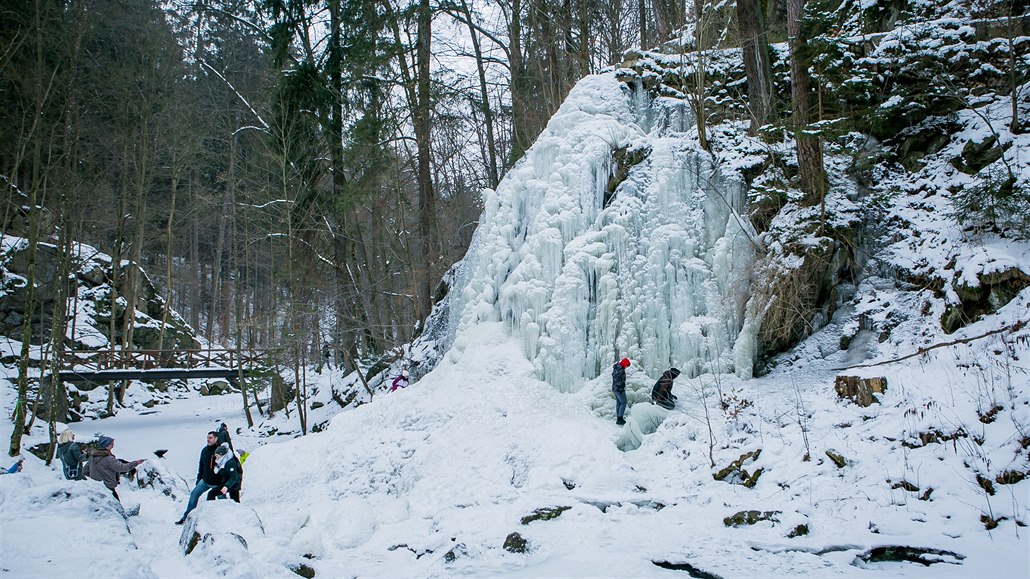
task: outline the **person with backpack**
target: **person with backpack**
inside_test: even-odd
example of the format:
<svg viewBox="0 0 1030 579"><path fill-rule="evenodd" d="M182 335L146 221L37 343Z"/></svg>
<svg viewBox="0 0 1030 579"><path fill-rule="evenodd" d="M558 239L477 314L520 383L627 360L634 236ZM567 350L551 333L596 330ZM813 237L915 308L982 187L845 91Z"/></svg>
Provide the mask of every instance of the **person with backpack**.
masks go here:
<svg viewBox="0 0 1030 579"><path fill-rule="evenodd" d="M239 504L242 479L242 468L238 459L227 444L220 444L214 451L215 462L213 470L220 478L219 486L209 492L207 500L231 498Z"/></svg>
<svg viewBox="0 0 1030 579"><path fill-rule="evenodd" d="M181 518L175 524L179 525L184 524L189 513L196 508L201 495L217 487L221 481L221 477L213 470L215 462L214 453L219 444L218 440L219 434L215 431L207 432L206 446L201 449L197 476L195 486L190 495L186 509Z"/></svg>
<svg viewBox="0 0 1030 579"><path fill-rule="evenodd" d="M652 400L655 404L672 411L675 407L676 396L672 394L673 381L681 374L677 368L673 367L663 373L654 386L652 390Z"/></svg>
<svg viewBox="0 0 1030 579"><path fill-rule="evenodd" d="M630 366L630 362L628 358L624 358L612 366L612 391L616 401L616 425L625 425L624 414L627 408L626 385L626 368Z"/></svg>
<svg viewBox="0 0 1030 579"><path fill-rule="evenodd" d="M110 437L101 435L98 439L97 448L91 451L86 474L92 479L102 482L112 493L115 498L120 502L120 498L116 490L119 483L119 475L130 471L145 461L141 459L129 462L116 458L113 453L114 439Z"/></svg>
<svg viewBox="0 0 1030 579"><path fill-rule="evenodd" d="M62 461L63 473L67 480L83 480L85 477L84 464L88 459L80 444L74 441L75 435L71 429L66 429L59 435L58 440L57 457Z"/></svg>

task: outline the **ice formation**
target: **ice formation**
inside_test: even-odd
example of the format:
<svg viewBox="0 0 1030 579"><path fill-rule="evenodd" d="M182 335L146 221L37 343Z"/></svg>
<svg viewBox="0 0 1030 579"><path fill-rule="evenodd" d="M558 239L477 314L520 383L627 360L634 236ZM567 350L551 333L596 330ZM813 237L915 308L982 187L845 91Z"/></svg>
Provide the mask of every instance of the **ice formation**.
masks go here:
<svg viewBox="0 0 1030 579"><path fill-rule="evenodd" d="M680 101L653 99L606 74L588 77L579 82L533 146L494 191L484 192L484 213L452 299L451 313L459 341L464 327L484 321L504 321L520 341L538 376L562 391L575 391L584 381L604 373L614 361L626 355L652 376L673 365L691 377L706 372L731 372L750 377L755 339L744 319L749 273L754 254L750 224L740 217L746 201L740 176L718 167L711 155L700 149L685 120L692 117Z"/></svg>

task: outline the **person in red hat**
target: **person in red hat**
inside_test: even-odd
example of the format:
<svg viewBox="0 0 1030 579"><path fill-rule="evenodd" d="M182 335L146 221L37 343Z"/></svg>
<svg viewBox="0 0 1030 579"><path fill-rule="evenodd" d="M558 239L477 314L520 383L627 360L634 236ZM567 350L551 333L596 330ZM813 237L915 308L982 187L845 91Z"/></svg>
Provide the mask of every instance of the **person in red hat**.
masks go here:
<svg viewBox="0 0 1030 579"><path fill-rule="evenodd" d="M616 402L616 425L625 425L624 415L627 405L626 388L626 368L631 365L629 358L624 358L613 365L612 378L612 389Z"/></svg>

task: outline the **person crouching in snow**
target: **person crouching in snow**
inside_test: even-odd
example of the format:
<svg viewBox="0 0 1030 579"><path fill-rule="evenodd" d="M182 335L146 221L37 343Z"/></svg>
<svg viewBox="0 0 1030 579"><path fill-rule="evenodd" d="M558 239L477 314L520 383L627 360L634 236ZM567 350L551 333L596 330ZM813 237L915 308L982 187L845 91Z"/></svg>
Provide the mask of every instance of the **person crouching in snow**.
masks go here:
<svg viewBox="0 0 1030 579"><path fill-rule="evenodd" d="M626 358L624 358L612 366L612 391L616 401L616 425L625 425L624 415L627 407L626 386L626 368L630 366L630 361Z"/></svg>
<svg viewBox="0 0 1030 579"><path fill-rule="evenodd" d="M239 461L227 444L220 444L214 451L215 461L214 472L221 477L221 486L212 490L208 494L207 500L231 498L238 503L240 502L240 492L242 480L242 468Z"/></svg>
<svg viewBox="0 0 1030 579"><path fill-rule="evenodd" d="M407 387L409 384L409 374L407 370L402 370L401 375L394 379L390 391L393 392L400 388L402 389Z"/></svg>
<svg viewBox="0 0 1030 579"><path fill-rule="evenodd" d="M671 393L673 382L681 373L678 369L673 367L663 373L652 389L652 401L657 405L670 410L674 409L676 397Z"/></svg>
<svg viewBox="0 0 1030 579"><path fill-rule="evenodd" d="M92 479L102 482L112 493L115 498L120 502L120 498L116 490L119 483L119 474L127 473L145 461L141 459L129 462L116 458L113 454L114 439L106 436L99 436L97 447L91 452L87 468L87 475Z"/></svg>

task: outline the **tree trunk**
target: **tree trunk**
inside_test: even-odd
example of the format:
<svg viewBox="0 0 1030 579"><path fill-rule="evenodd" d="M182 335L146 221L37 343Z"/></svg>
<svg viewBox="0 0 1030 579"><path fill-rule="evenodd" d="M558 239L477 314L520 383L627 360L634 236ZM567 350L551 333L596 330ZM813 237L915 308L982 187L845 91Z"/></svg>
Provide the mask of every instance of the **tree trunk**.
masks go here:
<svg viewBox="0 0 1030 579"><path fill-rule="evenodd" d="M821 141L818 136L806 134L811 117L810 77L808 71L808 58L803 54L807 40L804 34L801 19L804 8L804 0L787 0L787 23L790 52L794 127L797 150L801 188L805 195L802 205L814 205L823 202L828 186L827 179L823 162Z"/></svg>
<svg viewBox="0 0 1030 579"><path fill-rule="evenodd" d="M759 0L737 0L737 15L739 24L743 57L748 89L748 110L751 118L750 135L756 135L760 127L769 123L773 118L773 89L768 45L766 41L767 33Z"/></svg>
<svg viewBox="0 0 1030 579"><path fill-rule="evenodd" d="M432 14L429 0L419 0L417 20L416 77L417 97L413 114L414 129L418 152L418 171L417 176L419 199L419 216L418 231L423 256L426 262L418 293L418 306L417 319L424 321L428 316L432 306L432 296L433 282L439 250L436 243L436 203L432 177L430 120L432 103L430 97L431 20Z"/></svg>
<svg viewBox="0 0 1030 579"><path fill-rule="evenodd" d="M526 64L523 52L522 37L522 0L512 0L508 26L509 40L509 56L512 109L512 141L509 164L510 167L520 158L531 145L534 137L532 133L529 110L529 100L534 97L529 93Z"/></svg>
<svg viewBox="0 0 1030 579"><path fill-rule="evenodd" d="M488 181L491 188L496 188L499 182L499 174L497 161L496 144L494 133L494 120L491 108L483 56L480 43L479 34L473 23L470 9L466 0L462 0L461 6L468 28L473 47L479 81L481 97L481 107L484 117L484 124L486 135L486 141Z"/></svg>

